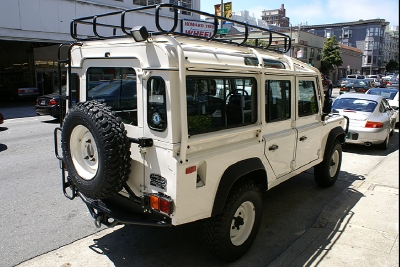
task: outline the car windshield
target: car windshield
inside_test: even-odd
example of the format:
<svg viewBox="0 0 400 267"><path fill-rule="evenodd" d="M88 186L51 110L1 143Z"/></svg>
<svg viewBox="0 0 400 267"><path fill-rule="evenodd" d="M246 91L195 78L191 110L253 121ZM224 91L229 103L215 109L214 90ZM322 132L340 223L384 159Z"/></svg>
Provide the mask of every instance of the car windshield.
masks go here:
<svg viewBox="0 0 400 267"><path fill-rule="evenodd" d="M355 98L342 98L335 100L335 101L332 106L332 109L339 110L351 110L365 112L373 112L377 106L377 102L372 100Z"/></svg>
<svg viewBox="0 0 400 267"><path fill-rule="evenodd" d="M378 95L380 95L386 98L386 99L393 100L398 92L398 90L379 89L372 89L368 91L367 94Z"/></svg>
<svg viewBox="0 0 400 267"><path fill-rule="evenodd" d="M346 84L346 86L366 86L368 82L366 80L356 79L350 79L352 80L348 80Z"/></svg>

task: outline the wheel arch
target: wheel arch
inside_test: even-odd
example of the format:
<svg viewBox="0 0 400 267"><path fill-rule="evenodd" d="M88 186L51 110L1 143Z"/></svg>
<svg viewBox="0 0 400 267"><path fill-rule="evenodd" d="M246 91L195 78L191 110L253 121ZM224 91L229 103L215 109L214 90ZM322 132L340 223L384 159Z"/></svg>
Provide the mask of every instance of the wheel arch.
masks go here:
<svg viewBox="0 0 400 267"><path fill-rule="evenodd" d="M264 166L262 162L259 158L250 158L235 163L227 168L222 176L215 196L214 203L211 215L212 216L216 215L222 212L229 193L234 185L242 181L247 181L251 180L261 188L259 189L268 190L267 174Z"/></svg>
<svg viewBox="0 0 400 267"><path fill-rule="evenodd" d="M338 127L333 128L330 132L328 136L326 144L332 144L336 139L339 140L343 147L345 143L345 133L342 127L338 126ZM327 156L328 149L329 151L329 146L325 145L324 158Z"/></svg>

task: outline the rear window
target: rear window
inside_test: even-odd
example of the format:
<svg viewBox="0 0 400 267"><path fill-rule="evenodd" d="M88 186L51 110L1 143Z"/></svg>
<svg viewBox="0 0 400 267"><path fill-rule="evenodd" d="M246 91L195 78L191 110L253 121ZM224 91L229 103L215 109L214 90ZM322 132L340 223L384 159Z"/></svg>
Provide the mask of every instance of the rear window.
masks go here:
<svg viewBox="0 0 400 267"><path fill-rule="evenodd" d="M96 100L105 104L111 106L124 123L137 126L137 96L136 75L134 69L126 67L92 67L87 70L87 100Z"/></svg>
<svg viewBox="0 0 400 267"><path fill-rule="evenodd" d="M347 98L342 98L335 100L335 101L332 106L332 110L333 109L339 110L337 109L349 110L365 112L373 112L377 106L377 102L375 101L365 99Z"/></svg>

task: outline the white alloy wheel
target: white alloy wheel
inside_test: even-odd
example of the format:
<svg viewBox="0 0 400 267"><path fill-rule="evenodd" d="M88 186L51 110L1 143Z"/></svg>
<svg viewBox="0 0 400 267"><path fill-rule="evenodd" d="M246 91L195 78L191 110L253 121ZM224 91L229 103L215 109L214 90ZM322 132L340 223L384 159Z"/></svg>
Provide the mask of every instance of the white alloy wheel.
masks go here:
<svg viewBox="0 0 400 267"><path fill-rule="evenodd" d="M240 205L236 211L232 220L230 234L231 240L233 245L238 246L244 243L248 238L252 231L256 215L255 208L252 202L246 201Z"/></svg>
<svg viewBox="0 0 400 267"><path fill-rule="evenodd" d="M329 163L329 171L330 177L334 177L338 170L339 165L338 163L340 159L340 155L338 149L337 151L336 149L332 155L331 159Z"/></svg>
<svg viewBox="0 0 400 267"><path fill-rule="evenodd" d="M94 178L97 172L98 168L98 150L94 139L92 134L85 126L81 125L77 125L73 130L71 134L70 143L70 151L73 164L77 173L85 180L90 180Z"/></svg>

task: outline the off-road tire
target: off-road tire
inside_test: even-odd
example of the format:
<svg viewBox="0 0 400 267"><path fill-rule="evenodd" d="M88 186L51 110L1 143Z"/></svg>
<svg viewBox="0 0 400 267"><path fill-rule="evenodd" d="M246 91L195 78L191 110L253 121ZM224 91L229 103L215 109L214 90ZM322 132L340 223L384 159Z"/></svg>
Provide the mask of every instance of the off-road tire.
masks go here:
<svg viewBox="0 0 400 267"><path fill-rule="evenodd" d="M342 147L341 143L337 140L335 140L327 152L324 156L324 160L320 163L314 167L314 179L318 186L325 187L329 187L333 185L336 181L339 174L342 160Z"/></svg>
<svg viewBox="0 0 400 267"><path fill-rule="evenodd" d="M130 172L130 144L126 135L126 131L122 122L109 107L96 101L89 101L76 104L69 110L65 117L62 129L62 149L63 157L69 178L79 191L88 197L102 199L110 197L122 189L127 179Z"/></svg>
<svg viewBox="0 0 400 267"><path fill-rule="evenodd" d="M209 249L216 257L224 261L232 262L238 259L248 251L255 239L261 223L262 213L262 199L260 191L254 184L249 182L233 188L227 199L222 213L205 220L204 227L205 238Z"/></svg>

